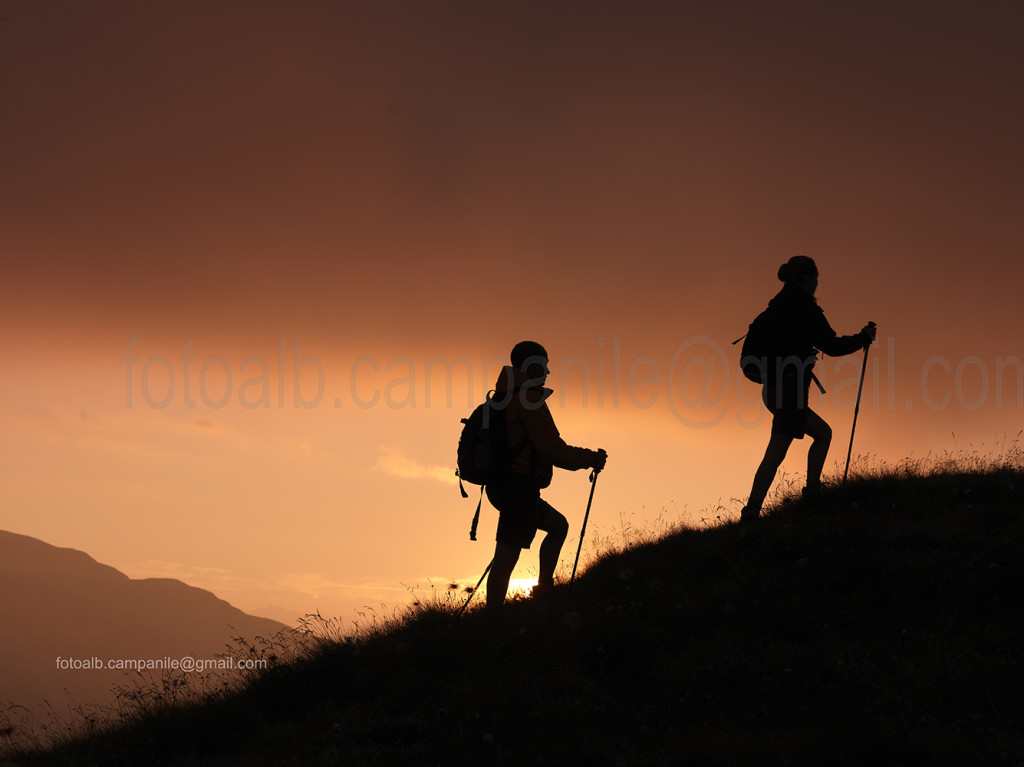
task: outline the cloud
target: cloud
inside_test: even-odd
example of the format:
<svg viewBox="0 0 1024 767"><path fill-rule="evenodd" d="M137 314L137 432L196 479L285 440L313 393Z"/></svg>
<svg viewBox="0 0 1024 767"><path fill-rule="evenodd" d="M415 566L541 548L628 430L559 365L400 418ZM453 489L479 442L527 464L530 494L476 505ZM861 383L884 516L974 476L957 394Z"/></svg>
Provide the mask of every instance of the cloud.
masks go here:
<svg viewBox="0 0 1024 767"><path fill-rule="evenodd" d="M120 567L132 579L153 578L174 578L196 587L205 589L250 614L272 617L287 624L294 624L297 617L319 610L323 616L345 616L346 621L353 612L369 610L382 615L397 610L410 601L410 589L399 581L345 580L318 571L289 571L268 576L245 575L228 569L151 559Z"/></svg>
<svg viewBox="0 0 1024 767"><path fill-rule="evenodd" d="M448 484L456 484L453 466L427 466L407 457L397 448L385 446L381 446L379 450L381 454L378 458L375 469L397 477L409 479L429 479L438 481Z"/></svg>
<svg viewBox="0 0 1024 767"><path fill-rule="evenodd" d="M241 577L229 569L188 564L156 559L151 559L133 563L122 566L122 571L133 579L152 578L173 578L192 584L199 582L208 584L215 583L220 588L248 585L251 581ZM207 585L202 588L211 588Z"/></svg>

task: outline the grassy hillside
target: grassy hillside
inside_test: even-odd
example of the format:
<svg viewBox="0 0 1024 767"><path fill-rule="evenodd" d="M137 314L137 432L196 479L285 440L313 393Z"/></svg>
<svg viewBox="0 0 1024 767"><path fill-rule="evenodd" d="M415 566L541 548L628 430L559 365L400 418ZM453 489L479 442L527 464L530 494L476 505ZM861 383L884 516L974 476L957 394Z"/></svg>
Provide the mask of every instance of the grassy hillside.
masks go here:
<svg viewBox="0 0 1024 767"><path fill-rule="evenodd" d="M499 621L477 611L456 620L446 599L422 606L405 620L338 642L321 642L308 657L261 674L243 691L203 703L154 711L119 730L65 743L54 751L10 756L19 765L76 764L316 765L745 764L864 765L1022 763L1024 759L1023 645L1024 641L1024 474L1019 463L971 471L884 470L827 490L817 504L784 501L753 528L730 523L683 531L603 557L549 603L516 602Z"/></svg>

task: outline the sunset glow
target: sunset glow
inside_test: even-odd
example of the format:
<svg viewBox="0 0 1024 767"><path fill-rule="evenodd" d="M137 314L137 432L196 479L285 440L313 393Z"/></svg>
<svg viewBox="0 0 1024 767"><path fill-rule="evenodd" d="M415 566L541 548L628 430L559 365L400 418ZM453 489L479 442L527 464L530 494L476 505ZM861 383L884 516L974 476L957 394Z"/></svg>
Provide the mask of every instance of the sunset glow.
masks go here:
<svg viewBox="0 0 1024 767"><path fill-rule="evenodd" d="M509 594L510 598L514 598L518 595L529 595L533 587L537 585L537 578L517 578L511 580L509 586Z"/></svg>
<svg viewBox="0 0 1024 767"><path fill-rule="evenodd" d="M853 453L888 462L957 450L998 451L1024 429L1022 170L1021 7L1015 4L732 4L441 3L250 4L3 3L0 52L5 102L0 217L2 243L0 421L1 528L81 551L134 577L170 577L207 589L247 612L289 622L315 610L349 620L364 606L400 606L431 583L474 584L492 556L497 513L485 503L477 543L467 536L479 489L461 499L453 472L460 422L486 394L515 342L536 338L551 352L552 412L568 443L608 450L584 546L585 563L599 542L627 542L634 529L738 514L769 433L758 387L741 377L735 340L778 289L777 266L797 252L813 255L821 271L819 302L840 334L877 321ZM826 475L842 472L860 371L860 356L823 360L818 370L828 392L812 405L835 429ZM571 522L560 575L570 570L589 492L586 472L559 472L545 498ZM805 445L788 456L780 486L805 471ZM537 547L522 557L513 585L528 589Z"/></svg>

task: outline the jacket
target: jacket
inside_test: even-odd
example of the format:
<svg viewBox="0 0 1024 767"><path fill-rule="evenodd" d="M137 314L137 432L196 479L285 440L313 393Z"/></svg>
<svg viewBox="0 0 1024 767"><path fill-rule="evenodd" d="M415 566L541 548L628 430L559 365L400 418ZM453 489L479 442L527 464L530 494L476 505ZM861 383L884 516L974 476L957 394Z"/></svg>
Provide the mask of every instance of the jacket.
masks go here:
<svg viewBox="0 0 1024 767"><path fill-rule="evenodd" d="M831 356L841 356L855 352L866 345L868 339L861 333L845 336L837 336L814 297L795 284L786 284L768 305L778 323L781 347L779 357L797 357L809 368L813 366L817 350Z"/></svg>
<svg viewBox="0 0 1024 767"><path fill-rule="evenodd" d="M552 480L554 467L569 470L590 468L599 457L596 451L568 445L561 437L546 402L553 391L542 387L528 387L529 380L526 373L505 365L495 385L494 401L506 404L506 440L512 459L510 470L512 474L530 477L540 489L547 487Z"/></svg>

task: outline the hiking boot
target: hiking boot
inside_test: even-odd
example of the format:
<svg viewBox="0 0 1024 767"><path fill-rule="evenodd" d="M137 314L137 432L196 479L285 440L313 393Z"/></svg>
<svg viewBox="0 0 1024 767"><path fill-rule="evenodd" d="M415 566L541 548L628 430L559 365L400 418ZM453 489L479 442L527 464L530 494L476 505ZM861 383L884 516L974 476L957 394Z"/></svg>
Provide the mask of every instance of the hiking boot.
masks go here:
<svg viewBox="0 0 1024 767"><path fill-rule="evenodd" d="M530 595L531 599L547 601L545 600L554 594L554 583L550 582L546 583L542 582L538 582L531 590Z"/></svg>
<svg viewBox="0 0 1024 767"><path fill-rule="evenodd" d="M741 511L741 515L740 520L741 524L748 524L757 522L761 520L760 509L755 509L748 506L744 506Z"/></svg>

